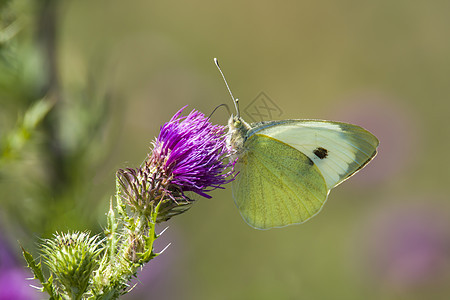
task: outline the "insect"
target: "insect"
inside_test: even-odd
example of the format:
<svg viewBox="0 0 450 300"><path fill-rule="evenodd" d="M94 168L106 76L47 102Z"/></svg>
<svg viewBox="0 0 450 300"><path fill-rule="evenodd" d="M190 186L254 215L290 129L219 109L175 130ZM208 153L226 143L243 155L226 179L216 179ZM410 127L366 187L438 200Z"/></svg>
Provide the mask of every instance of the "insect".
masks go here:
<svg viewBox="0 0 450 300"><path fill-rule="evenodd" d="M330 190L360 170L376 156L379 141L374 135L359 126L340 122L317 120L288 120L261 122L249 124L242 119L239 112L238 99L234 98L216 59L214 59L224 80L236 108L236 116L232 115L228 122L228 147L232 149L238 174L232 185L233 199L244 220L251 226L258 229L268 229L303 223L319 213L326 201Z"/></svg>

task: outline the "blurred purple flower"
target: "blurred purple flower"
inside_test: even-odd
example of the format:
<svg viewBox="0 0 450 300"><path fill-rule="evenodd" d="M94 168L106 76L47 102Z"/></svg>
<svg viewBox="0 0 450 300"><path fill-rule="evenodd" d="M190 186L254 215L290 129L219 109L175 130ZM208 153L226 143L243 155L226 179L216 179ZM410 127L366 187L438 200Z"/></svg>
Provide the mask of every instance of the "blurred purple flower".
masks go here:
<svg viewBox="0 0 450 300"><path fill-rule="evenodd" d="M378 151L376 162L363 170L351 180L351 184L366 186L370 186L388 181L405 168L412 159L419 153L421 132L417 125L419 118L404 105L398 105L399 100L379 92L368 92L356 95L344 101L339 101L340 109L336 110L330 118L360 125L369 130L376 135L381 142Z"/></svg>
<svg viewBox="0 0 450 300"><path fill-rule="evenodd" d="M450 216L447 209L430 201L426 203L413 205L410 202L406 208L404 203L400 206L390 206L375 215L366 235L369 239L367 241L368 262L373 274L382 282L389 287L398 290L412 290L422 287L439 285L442 278L448 278L450 271L447 267L450 261Z"/></svg>
<svg viewBox="0 0 450 300"><path fill-rule="evenodd" d="M0 238L0 300L25 300L38 299L39 294L41 293L34 289L29 285L33 283L25 278L32 277L31 273L27 272L22 266L17 263L4 239Z"/></svg>

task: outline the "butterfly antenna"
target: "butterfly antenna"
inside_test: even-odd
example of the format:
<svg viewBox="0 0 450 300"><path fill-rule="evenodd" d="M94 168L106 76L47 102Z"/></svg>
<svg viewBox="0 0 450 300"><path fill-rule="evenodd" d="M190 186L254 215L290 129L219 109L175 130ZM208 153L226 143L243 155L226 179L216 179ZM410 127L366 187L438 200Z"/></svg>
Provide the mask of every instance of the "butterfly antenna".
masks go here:
<svg viewBox="0 0 450 300"><path fill-rule="evenodd" d="M223 106L227 109L228 113L231 114L230 110L227 104L221 104L216 107L214 109L208 117L209 120L213 114L214 114L217 109Z"/></svg>
<svg viewBox="0 0 450 300"><path fill-rule="evenodd" d="M219 65L218 59L216 58L214 58L214 61L225 83L231 97L235 106L237 114L238 119L240 115L239 111L238 100L239 99L235 99L228 84L224 75Z"/></svg>

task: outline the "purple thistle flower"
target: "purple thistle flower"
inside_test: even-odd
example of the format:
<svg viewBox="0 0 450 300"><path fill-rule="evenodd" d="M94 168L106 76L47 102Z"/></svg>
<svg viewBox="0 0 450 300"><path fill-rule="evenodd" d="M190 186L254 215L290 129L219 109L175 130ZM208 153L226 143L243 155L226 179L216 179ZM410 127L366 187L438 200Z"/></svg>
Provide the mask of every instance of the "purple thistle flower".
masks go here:
<svg viewBox="0 0 450 300"><path fill-rule="evenodd" d="M161 128L159 136L153 144L154 148L149 163L158 165L163 162L164 168L164 172L172 178L172 183L180 187L182 191L192 191L207 198L212 197L205 193L218 188L223 188L222 185L230 182L235 178L231 178L233 172L232 163L223 161L230 155L226 146L225 127L218 125L212 125L206 117L201 113L194 110L186 117L179 117L185 107L177 112L168 123L164 124ZM227 168L228 172L224 173Z"/></svg>
<svg viewBox="0 0 450 300"><path fill-rule="evenodd" d="M158 216L158 221L164 221L175 215L186 211L193 201L184 193L190 191L207 198L212 198L207 193L234 180L234 162L230 161L230 153L226 145L226 126L212 125L202 113L194 110L187 116L181 116L184 106L165 124L161 127L159 136L152 142L153 148L147 159L140 168L134 169L119 170L117 175L121 186L125 194L124 198L135 211L145 211L162 201Z"/></svg>

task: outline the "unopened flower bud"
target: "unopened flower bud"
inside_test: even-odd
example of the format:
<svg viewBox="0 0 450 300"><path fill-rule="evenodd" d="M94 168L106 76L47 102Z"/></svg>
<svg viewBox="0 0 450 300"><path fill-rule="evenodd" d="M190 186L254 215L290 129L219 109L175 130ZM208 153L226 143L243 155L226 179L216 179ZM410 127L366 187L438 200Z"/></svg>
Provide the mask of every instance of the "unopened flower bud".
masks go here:
<svg viewBox="0 0 450 300"><path fill-rule="evenodd" d="M102 241L99 241L97 236L89 237L89 233L77 232L63 234L55 234L54 239L47 239L43 245L42 251L44 255L45 261L54 276L55 280L59 283L66 294L72 299L80 299L86 291L88 287L90 278L94 270L97 266L96 259L102 249L99 245Z"/></svg>

